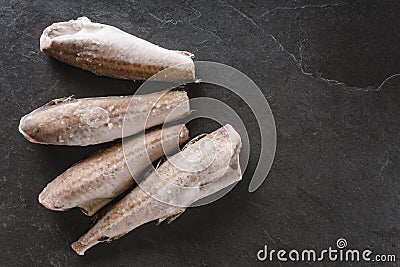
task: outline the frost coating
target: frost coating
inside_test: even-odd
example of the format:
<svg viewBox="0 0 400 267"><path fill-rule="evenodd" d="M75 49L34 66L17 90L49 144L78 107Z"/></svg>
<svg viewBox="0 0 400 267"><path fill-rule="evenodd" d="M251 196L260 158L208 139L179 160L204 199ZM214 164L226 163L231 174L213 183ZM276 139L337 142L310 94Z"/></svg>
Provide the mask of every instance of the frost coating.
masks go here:
<svg viewBox="0 0 400 267"><path fill-rule="evenodd" d="M195 73L194 64L192 59L193 55L184 51L169 50L156 45L125 32L112 26L91 22L87 17L82 17L75 20L55 23L45 29L40 39L40 50L59 60L77 67L102 75L125 79L141 80L147 79L163 69L171 68L167 75L160 77L161 80L182 81L191 81L195 79Z"/></svg>
<svg viewBox="0 0 400 267"><path fill-rule="evenodd" d="M190 168L183 170L176 167L168 160L161 164L158 168L147 175L142 183L117 203L84 235L77 241L72 244L72 248L80 255L84 254L86 250L101 242L108 242L119 238L141 225L154 220L171 222L184 212L187 207L197 200L205 197L241 180L241 171L238 159L241 147L241 140L239 135L231 125L226 125L211 133L206 135L198 141L191 142L179 153L173 156L180 155L186 158L193 153L200 150L200 140L208 140L212 142L213 146L206 145L207 152L212 152L216 155L203 154L194 164L205 161L209 163L209 157L213 158L212 163L202 170L197 172L192 172Z"/></svg>
<svg viewBox="0 0 400 267"><path fill-rule="evenodd" d="M189 137L188 130L183 124L157 129L143 135L139 135L129 139L124 145L124 150L122 144L118 144L106 150L94 154L88 158L74 165L67 170L47 185L45 189L39 194L39 202L48 209L54 210L63 211L76 207L80 207L86 214L91 216L101 208L110 202L114 198L130 188L134 183L134 177L138 176L153 161L179 148L179 145L186 141ZM128 164L134 170L129 173Z"/></svg>
<svg viewBox="0 0 400 267"><path fill-rule="evenodd" d="M189 100L185 91L164 91L162 92L138 96L108 97L98 97L94 98L54 100L49 104L39 108L27 115L21 118L19 130L29 141L36 143L62 145L74 145L83 146L111 141L123 137L133 135L154 126L178 120L190 114ZM131 101L134 103L134 108L128 108ZM125 130L121 127L125 125Z"/></svg>

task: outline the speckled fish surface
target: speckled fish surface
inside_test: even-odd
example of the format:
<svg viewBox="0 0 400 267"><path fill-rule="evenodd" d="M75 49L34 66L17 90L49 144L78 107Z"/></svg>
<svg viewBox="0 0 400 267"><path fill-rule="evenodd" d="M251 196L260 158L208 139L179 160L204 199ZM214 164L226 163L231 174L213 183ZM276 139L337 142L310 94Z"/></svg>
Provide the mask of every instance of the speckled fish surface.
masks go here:
<svg viewBox="0 0 400 267"><path fill-rule="evenodd" d="M154 126L180 119L190 114L189 100L186 91L173 90L143 95L127 96L118 96L87 98L77 99L72 98L58 99L54 100L48 104L35 110L21 118L19 130L24 136L28 140L35 143L59 145L83 146L108 142L123 137L130 136L142 131L146 128L150 128Z"/></svg>
<svg viewBox="0 0 400 267"><path fill-rule="evenodd" d="M143 182L112 207L108 211L90 230L77 241L72 244L72 248L80 255L84 254L86 250L101 242L108 242L121 237L142 224L158 219L160 222L166 219L170 222L184 212L186 208L194 202L218 191L240 180L242 176L239 163L239 155L241 147L241 138L231 125L226 125L217 130L191 142L180 152L171 157L157 168L148 174Z"/></svg>
<svg viewBox="0 0 400 267"><path fill-rule="evenodd" d="M39 202L48 209L54 210L63 211L76 207L80 207L84 213L90 216L94 214L113 199L130 188L134 183L132 176L137 178L143 170L149 166L155 160L178 149L180 144L186 141L189 137L189 132L183 124L151 130L144 135L140 135L132 137L120 144L115 145L103 151L93 154L88 158L74 165L60 175L46 186L39 196Z"/></svg>
<svg viewBox="0 0 400 267"><path fill-rule="evenodd" d="M168 81L191 81L195 79L195 71L194 64L191 53L183 51L169 50L139 38L112 26L91 22L87 17L81 17L77 19L64 22L54 23L44 30L40 38L40 50L63 62L95 73L101 75L124 79L139 80L145 80L162 70L169 68L168 75L157 78Z"/></svg>

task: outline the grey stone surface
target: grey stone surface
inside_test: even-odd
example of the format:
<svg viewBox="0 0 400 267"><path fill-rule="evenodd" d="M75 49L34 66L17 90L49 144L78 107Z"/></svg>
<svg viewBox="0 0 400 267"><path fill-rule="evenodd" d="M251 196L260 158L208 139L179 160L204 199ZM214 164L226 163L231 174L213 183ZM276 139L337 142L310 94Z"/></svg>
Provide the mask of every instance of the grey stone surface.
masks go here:
<svg viewBox="0 0 400 267"><path fill-rule="evenodd" d="M257 264L256 253L265 243L273 249L310 248L323 249L335 245L337 238L346 238L350 248L370 249L377 253L394 253L399 257L400 185L399 181L400 77L400 37L398 29L400 21L398 1L252 1L148 1L144 2L128 1L17 1L1 1L1 59L0 64L1 110L0 229L0 266L24 266L119 265L146 266L163 265L180 266L223 265L246 266ZM190 209L170 225L146 224L120 240L95 247L83 257L76 256L69 245L88 229L91 221L77 210L62 213L45 210L37 201L38 194L46 184L69 166L108 144L82 148L45 146L28 143L17 131L20 117L52 99L73 94L77 97L131 94L141 84L96 76L54 60L39 51L39 37L43 29L53 22L75 18L84 15L95 21L110 24L167 48L188 50L196 54L196 59L220 62L241 70L257 83L268 100L275 116L278 138L276 157L267 179L259 190L251 194L246 191L256 164L260 140L254 118L240 100L221 88L204 84L189 86L189 95L215 97L234 107L244 120L249 130L252 148L250 162L243 179L232 192L219 201L203 207ZM188 124L193 136L205 130L210 131L217 126L207 121L193 122Z"/></svg>

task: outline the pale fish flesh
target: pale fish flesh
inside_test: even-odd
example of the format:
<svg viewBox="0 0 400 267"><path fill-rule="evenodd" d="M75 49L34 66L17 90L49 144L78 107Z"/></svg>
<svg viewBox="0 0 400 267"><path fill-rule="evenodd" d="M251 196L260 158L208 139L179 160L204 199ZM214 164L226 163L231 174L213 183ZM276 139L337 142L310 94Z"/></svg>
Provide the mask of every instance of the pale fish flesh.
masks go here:
<svg viewBox="0 0 400 267"><path fill-rule="evenodd" d="M40 50L63 62L95 73L101 75L124 79L139 80L145 80L164 69L169 68L167 74L158 76L156 80L175 81L193 81L195 78L195 70L192 53L183 51L169 50L139 38L112 26L91 22L87 17L81 17L77 19L64 22L54 23L44 30L40 38Z"/></svg>
<svg viewBox="0 0 400 267"><path fill-rule="evenodd" d="M24 136L28 140L35 143L59 145L82 146L103 143L127 136L130 136L142 131L146 128L150 128L154 126L180 119L190 114L189 100L186 91L173 90L143 95L127 96L114 96L76 99L72 98L66 98L53 100L48 104L35 110L21 118L19 130Z"/></svg>
<svg viewBox="0 0 400 267"><path fill-rule="evenodd" d="M46 186L39 196L39 202L48 209L60 211L64 211L76 207L80 207L84 213L90 216L94 214L113 199L131 187L134 183L132 176L136 178L154 161L167 154L179 149L179 145L186 141L189 137L189 133L187 129L183 124L151 130L144 135L138 135L130 138L122 143L112 146L112 147L94 154L88 158L74 165L60 175Z"/></svg>
<svg viewBox="0 0 400 267"><path fill-rule="evenodd" d="M162 221L166 219L170 222L184 212L187 207L197 200L214 193L242 179L239 161L239 154L241 147L241 138L231 125L226 125L217 130L191 142L179 153L171 157L148 175L141 183L120 201L110 208L106 214L84 235L77 241L72 244L72 248L80 255L84 254L86 250L99 243L112 241L121 237L141 225L150 221L157 220Z"/></svg>

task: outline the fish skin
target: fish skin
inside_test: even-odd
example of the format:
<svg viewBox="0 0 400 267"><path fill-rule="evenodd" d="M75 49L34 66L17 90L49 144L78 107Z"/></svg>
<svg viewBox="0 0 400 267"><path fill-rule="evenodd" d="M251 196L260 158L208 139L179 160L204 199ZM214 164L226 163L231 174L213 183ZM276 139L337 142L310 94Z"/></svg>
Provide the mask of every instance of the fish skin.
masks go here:
<svg viewBox="0 0 400 267"><path fill-rule="evenodd" d="M48 104L41 107L22 117L20 121L19 130L27 140L34 143L60 145L77 146L84 146L102 143L112 141L119 138L133 135L144 130L151 127L180 119L190 114L189 100L186 91L181 91L173 90L143 95L98 97L77 99L70 98L53 100Z"/></svg>
<svg viewBox="0 0 400 267"><path fill-rule="evenodd" d="M160 71L170 67L166 77L163 74L154 78L158 80L173 81L193 81L195 78L195 71L194 64L191 53L183 51L169 50L156 45L123 31L115 27L103 24L91 22L87 17L81 17L75 20L54 23L44 30L40 38L40 50L63 62L97 74L121 79L140 80L145 80L149 78Z"/></svg>
<svg viewBox="0 0 400 267"><path fill-rule="evenodd" d="M239 161L239 155L241 147L241 140L239 135L229 124L225 126L188 145L179 153L171 157L156 169L149 173L144 181L121 200L109 209L105 215L99 219L93 227L77 241L72 244L73 251L82 256L86 250L101 242L109 242L119 238L143 224L157 219L161 222L166 219L170 222L183 213L188 206L197 200L214 193L242 179ZM215 144L213 150L206 144L211 141ZM188 168L182 169L185 164ZM178 164L183 161L183 166ZM201 170L196 168L203 166Z"/></svg>
<svg viewBox="0 0 400 267"><path fill-rule="evenodd" d="M179 145L186 141L189 137L189 130L182 124L152 130L143 135L138 135L130 138L122 143L113 146L105 150L96 153L84 160L74 165L60 175L46 186L40 194L38 199L42 205L51 210L64 211L76 207L80 207L86 215L91 216L113 199L131 187L134 183L132 176L136 177L154 161L166 154L168 154L179 148Z"/></svg>

